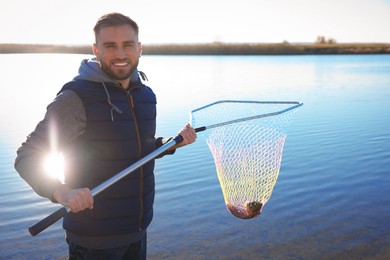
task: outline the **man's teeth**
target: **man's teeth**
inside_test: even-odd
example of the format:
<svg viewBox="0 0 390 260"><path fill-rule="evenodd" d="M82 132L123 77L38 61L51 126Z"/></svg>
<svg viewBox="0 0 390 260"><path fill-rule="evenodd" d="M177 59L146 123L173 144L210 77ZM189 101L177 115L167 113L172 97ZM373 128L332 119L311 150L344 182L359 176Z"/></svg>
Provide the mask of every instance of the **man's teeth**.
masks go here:
<svg viewBox="0 0 390 260"><path fill-rule="evenodd" d="M124 63L114 63L115 66L125 66L129 63L126 62L122 62Z"/></svg>

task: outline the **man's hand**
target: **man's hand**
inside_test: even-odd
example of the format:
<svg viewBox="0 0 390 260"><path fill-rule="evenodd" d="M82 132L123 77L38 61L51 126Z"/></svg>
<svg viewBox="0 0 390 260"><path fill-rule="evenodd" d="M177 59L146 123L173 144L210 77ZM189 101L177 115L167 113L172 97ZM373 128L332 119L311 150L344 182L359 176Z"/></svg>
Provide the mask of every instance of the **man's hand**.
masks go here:
<svg viewBox="0 0 390 260"><path fill-rule="evenodd" d="M174 146L175 149L192 143L196 141L197 136L195 130L189 125L191 124L186 124L183 128L183 129L179 131L178 135L182 136L183 137L183 141Z"/></svg>
<svg viewBox="0 0 390 260"><path fill-rule="evenodd" d="M94 201L90 189L86 188L77 189L73 190L67 187L63 186L53 191L53 197L58 203L71 209L72 212L75 213L83 210L87 208L92 209Z"/></svg>

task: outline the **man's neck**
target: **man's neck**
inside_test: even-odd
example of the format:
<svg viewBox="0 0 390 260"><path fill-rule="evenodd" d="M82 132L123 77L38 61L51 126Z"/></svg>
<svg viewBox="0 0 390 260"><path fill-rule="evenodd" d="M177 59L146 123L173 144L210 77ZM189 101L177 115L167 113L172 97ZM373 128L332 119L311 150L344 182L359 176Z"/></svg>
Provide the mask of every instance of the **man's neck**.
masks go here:
<svg viewBox="0 0 390 260"><path fill-rule="evenodd" d="M128 90L129 86L130 78L125 80L120 80L119 82L122 88L126 90Z"/></svg>

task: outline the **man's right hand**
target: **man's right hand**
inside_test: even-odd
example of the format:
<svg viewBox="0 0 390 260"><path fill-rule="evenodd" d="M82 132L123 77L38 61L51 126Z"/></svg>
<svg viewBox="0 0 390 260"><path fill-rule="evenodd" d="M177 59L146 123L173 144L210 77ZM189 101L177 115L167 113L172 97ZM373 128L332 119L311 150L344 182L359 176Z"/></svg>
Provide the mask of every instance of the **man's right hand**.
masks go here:
<svg viewBox="0 0 390 260"><path fill-rule="evenodd" d="M72 212L75 213L83 210L88 208L91 209L93 208L93 204L94 202L92 194L90 190L91 189L85 188L75 189L73 190L65 186L61 186L53 192L53 197L58 203L71 209Z"/></svg>

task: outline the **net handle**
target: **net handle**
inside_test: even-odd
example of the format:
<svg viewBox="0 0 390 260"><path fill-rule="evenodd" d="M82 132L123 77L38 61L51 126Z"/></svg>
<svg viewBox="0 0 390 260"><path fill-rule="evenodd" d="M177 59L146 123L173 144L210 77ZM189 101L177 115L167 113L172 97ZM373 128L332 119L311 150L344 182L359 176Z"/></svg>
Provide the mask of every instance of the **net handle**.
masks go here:
<svg viewBox="0 0 390 260"><path fill-rule="evenodd" d="M217 101L191 111L191 117L194 112L195 112L199 111L211 106L222 103L244 103L267 104L289 104L293 105L285 109L270 113L260 114L255 116L245 117L233 120L223 122L216 124L195 128L195 132L199 132L204 131L208 129L219 127L236 123L246 121L262 118L278 115L282 114L297 108L303 105L303 103L298 101L252 101L232 100L220 100L222 101Z"/></svg>
<svg viewBox="0 0 390 260"><path fill-rule="evenodd" d="M171 148L175 145L183 141L183 137L180 135L178 135L172 139L168 142L163 145L126 168L97 186L91 190L92 196L95 196L106 189L133 172L137 169L158 156L164 152ZM34 236L38 234L59 220L67 215L71 210L67 207L62 207L30 227L28 229L31 235Z"/></svg>

